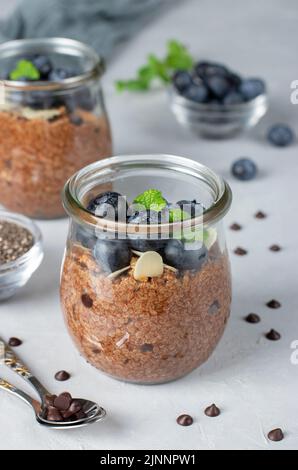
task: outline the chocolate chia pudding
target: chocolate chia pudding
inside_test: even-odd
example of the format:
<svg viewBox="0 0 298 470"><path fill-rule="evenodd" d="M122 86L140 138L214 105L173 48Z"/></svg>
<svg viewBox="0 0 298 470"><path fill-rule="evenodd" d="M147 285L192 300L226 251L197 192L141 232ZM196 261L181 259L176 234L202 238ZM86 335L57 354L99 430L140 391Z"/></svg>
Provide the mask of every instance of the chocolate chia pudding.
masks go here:
<svg viewBox="0 0 298 470"><path fill-rule="evenodd" d="M75 172L86 165L111 155L111 134L103 100L100 78L103 70L103 63L94 51L82 43L68 39L55 38L11 41L0 45L0 78L3 82L0 99L0 204L11 210L25 214L31 217L46 219L60 217L65 214L61 202L61 192L66 181Z"/></svg>
<svg viewBox="0 0 298 470"><path fill-rule="evenodd" d="M78 108L73 116L68 113L65 107L52 110L36 111L27 108L23 113L8 111L0 111L0 126L1 130L0 149L0 203L9 209L36 218L53 218L65 215L61 202L61 191L67 179L80 168L101 158L111 155L111 138L108 121L105 117L97 117L92 113Z"/></svg>
<svg viewBox="0 0 298 470"><path fill-rule="evenodd" d="M96 261L89 250L78 245L73 245L66 254L61 283L61 298L67 326L78 348L87 361L109 375L128 381L144 383L155 383L173 380L188 373L207 360L221 337L230 313L231 291L229 265L226 253L220 254L214 259L210 258L198 272L187 271L180 275L166 268L162 276L139 282L134 279L132 269L115 279L108 278Z"/></svg>
<svg viewBox="0 0 298 470"><path fill-rule="evenodd" d="M230 313L231 295L230 269L221 219L228 209L231 201L231 194L228 186L210 170L181 157L161 156L127 156L111 158L85 168L71 178L65 186L63 201L65 209L71 217L70 227L61 278L61 302L67 327L80 353L95 367L113 377L126 381L146 384L161 383L176 379L190 372L208 359L222 336ZM165 191L150 188L139 194L139 190L148 180L146 172L153 174L160 189L164 181L159 177L163 165L166 170ZM220 205L200 178L207 175L217 188ZM170 166L178 173L176 187L182 185L175 194L168 184ZM183 177L184 170L190 182L188 192ZM189 178L189 168L195 166L195 175ZM196 199L191 195L199 195L200 199ZM156 165L158 172L151 169ZM208 203L212 209L208 212Z"/></svg>

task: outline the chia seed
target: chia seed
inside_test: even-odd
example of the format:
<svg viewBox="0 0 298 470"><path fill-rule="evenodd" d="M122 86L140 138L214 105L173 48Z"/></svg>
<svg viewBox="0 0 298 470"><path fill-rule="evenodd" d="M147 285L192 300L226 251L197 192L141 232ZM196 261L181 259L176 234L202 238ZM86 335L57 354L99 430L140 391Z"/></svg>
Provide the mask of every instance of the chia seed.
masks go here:
<svg viewBox="0 0 298 470"><path fill-rule="evenodd" d="M14 261L23 255L31 249L34 243L33 236L31 232L22 226L8 221L0 220L0 265L5 264L9 262Z"/></svg>

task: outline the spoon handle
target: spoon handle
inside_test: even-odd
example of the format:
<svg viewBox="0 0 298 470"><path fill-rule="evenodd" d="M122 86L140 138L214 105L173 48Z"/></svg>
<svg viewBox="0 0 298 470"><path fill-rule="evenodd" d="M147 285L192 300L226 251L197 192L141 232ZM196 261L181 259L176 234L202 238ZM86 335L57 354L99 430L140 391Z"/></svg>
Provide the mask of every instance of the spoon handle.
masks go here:
<svg viewBox="0 0 298 470"><path fill-rule="evenodd" d="M0 378L0 388L20 398L24 401L29 405L35 408L36 402L35 400L34 400L28 395L24 392L5 380Z"/></svg>
<svg viewBox="0 0 298 470"><path fill-rule="evenodd" d="M43 404L46 395L50 395L50 393L39 381L30 371L17 356L14 352L4 340L0 338L0 363L4 364L16 373L33 386L33 387L37 392L41 399Z"/></svg>

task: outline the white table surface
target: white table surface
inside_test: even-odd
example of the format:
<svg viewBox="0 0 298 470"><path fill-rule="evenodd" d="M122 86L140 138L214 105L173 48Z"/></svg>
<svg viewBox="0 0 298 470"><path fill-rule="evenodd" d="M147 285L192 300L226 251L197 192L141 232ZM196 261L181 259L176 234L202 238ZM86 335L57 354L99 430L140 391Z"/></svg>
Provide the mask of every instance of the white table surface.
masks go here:
<svg viewBox="0 0 298 470"><path fill-rule="evenodd" d="M290 103L290 82L297 78L298 6L294 0L263 2L252 0L244 4L235 0L189 0L183 1L140 34L117 56L105 77L106 100L112 123L116 154L162 152L188 156L212 167L227 178L234 192L234 203L226 222L240 222L245 228L240 232L228 232L230 250L239 245L249 249L249 256L239 257L231 254L234 290L232 315L224 336L216 351L205 365L183 379L166 385L152 386L139 386L122 383L106 377L86 363L78 354L66 332L59 305L59 272L67 231L67 220L40 222L45 242L45 260L23 291L0 307L0 333L3 337L18 336L25 342L17 351L54 393L68 389L78 396L85 396L101 403L108 411L109 419L88 428L71 432L59 432L43 429L33 422L31 411L15 398L0 390L0 449L283 449L298 448L298 366L291 363L291 342L298 338L297 194L298 159L297 143L288 149L276 149L268 144L261 135L271 122L288 121L298 131L297 120L298 108ZM268 81L272 99L270 112L258 128L248 135L225 141L200 140L178 126L169 110L165 93L160 91L143 95L117 95L113 89L113 80L131 76L149 52L163 53L165 41L170 38L179 38L189 45L195 56L223 61L244 74L264 77ZM247 183L236 182L228 175L231 162L241 156L249 156L257 162L261 173L255 181ZM279 443L269 443L265 437L268 431L279 426L285 431L285 439ZM194 425L185 429L175 424L175 418L184 411L194 416ZM202 410L213 401L221 408L222 414L216 419L207 418ZM72 379L65 383L57 383L52 376L59 369L71 371ZM263 322L251 326L243 321L243 316L250 312L260 313ZM279 330L283 338L278 342L270 342L262 335L271 328ZM264 304L274 297L283 304L280 310L270 310ZM259 208L269 214L266 220L257 220L252 216ZM268 248L273 242L283 245L283 252L271 253ZM21 383L2 367L1 374L17 383Z"/></svg>

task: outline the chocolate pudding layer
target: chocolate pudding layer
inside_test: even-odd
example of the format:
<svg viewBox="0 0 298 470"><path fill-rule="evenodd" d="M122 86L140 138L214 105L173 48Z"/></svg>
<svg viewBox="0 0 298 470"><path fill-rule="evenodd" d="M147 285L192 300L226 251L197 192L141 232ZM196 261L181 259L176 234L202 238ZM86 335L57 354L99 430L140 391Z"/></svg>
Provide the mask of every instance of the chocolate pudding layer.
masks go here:
<svg viewBox="0 0 298 470"><path fill-rule="evenodd" d="M82 355L94 366L113 377L127 381L146 384L167 382L178 378L190 372L208 359L221 337L230 313L231 291L229 262L226 252L220 252L217 241L210 250L207 261L196 271L176 271L166 267L160 277L146 278L142 281L136 281L132 272L137 258L132 258L130 269L113 278L104 273L99 263L94 258L91 251L78 244L70 242L68 247L63 266L61 285L61 300L67 326Z"/></svg>
<svg viewBox="0 0 298 470"><path fill-rule="evenodd" d="M67 179L75 172L84 166L111 154L111 139L109 125L105 116L97 117L94 113L78 108L71 115L63 106L57 109L43 110L33 110L29 108L24 108L16 111L12 110L0 110L0 126L1 130L0 149L0 204L11 210L22 213L34 218L53 218L63 216L64 212L61 202L61 191Z"/></svg>

